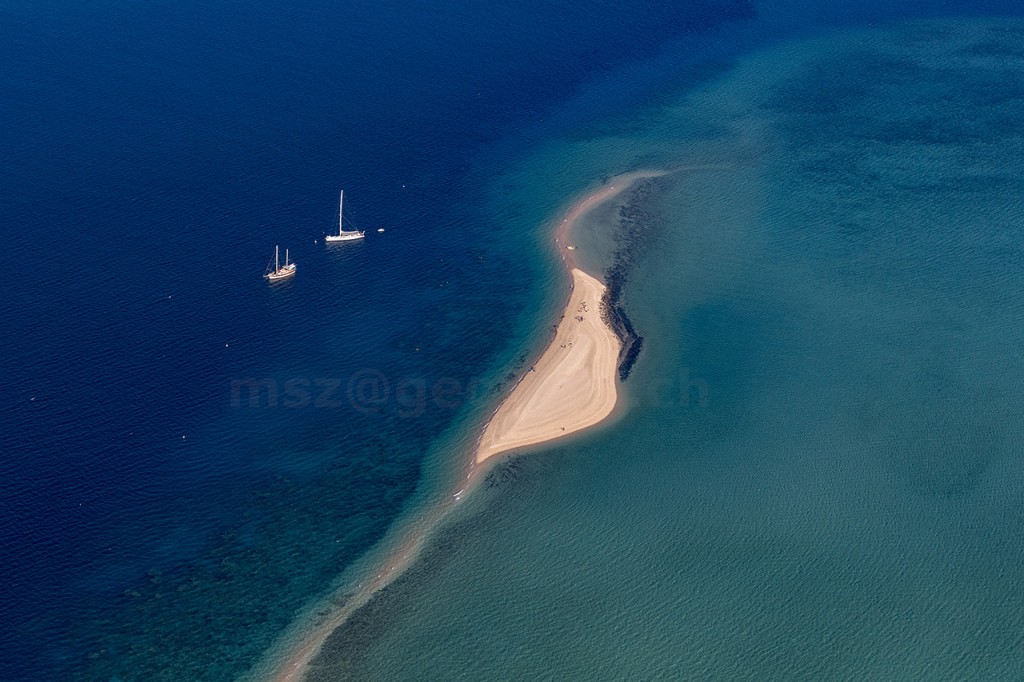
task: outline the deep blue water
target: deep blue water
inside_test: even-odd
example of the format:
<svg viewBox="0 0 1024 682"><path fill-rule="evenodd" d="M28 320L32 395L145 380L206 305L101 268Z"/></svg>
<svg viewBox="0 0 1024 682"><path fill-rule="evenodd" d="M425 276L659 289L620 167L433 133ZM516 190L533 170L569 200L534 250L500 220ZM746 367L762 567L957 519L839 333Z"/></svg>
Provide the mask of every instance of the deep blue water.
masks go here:
<svg viewBox="0 0 1024 682"><path fill-rule="evenodd" d="M514 258L516 239L476 207L488 169L472 168L475 150L529 127L583 84L621 61L654 53L663 41L753 14L744 1L700 2L684 10L672 2L603 3L567 8L557 4L305 2L5 3L0 7L0 159L0 220L8 255L3 300L0 492L1 679L228 678L245 670L301 607L382 533L415 487L426 446L455 418L456 409L417 399L417 381L449 377L466 386L502 348L512 323L536 295L529 258ZM328 252L312 242L332 227L337 189L346 188L348 216L369 233L366 242ZM356 411L348 398L348 381L358 370L375 370L389 381L389 399ZM289 247L300 265L296 281L270 288L259 278L276 242ZM232 396L232 382L249 378L279 382L279 403L249 407L247 394ZM293 391L309 387L308 402Z"/></svg>

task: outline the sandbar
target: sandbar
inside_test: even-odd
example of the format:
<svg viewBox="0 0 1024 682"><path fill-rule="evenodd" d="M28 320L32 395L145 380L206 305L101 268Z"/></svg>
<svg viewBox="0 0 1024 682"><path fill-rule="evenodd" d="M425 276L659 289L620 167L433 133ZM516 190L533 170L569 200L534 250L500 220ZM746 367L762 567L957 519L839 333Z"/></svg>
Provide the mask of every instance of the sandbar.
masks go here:
<svg viewBox="0 0 1024 682"><path fill-rule="evenodd" d="M494 413L480 438L474 461L476 465L497 454L558 439L598 424L612 414L618 400L616 377L621 341L604 319L602 305L606 289L604 283L577 267L571 236L581 218L597 206L610 200L630 187L638 180L664 175L663 171L639 171L619 176L574 204L562 220L555 233L555 242L572 276L572 293L554 337L540 358L526 373Z"/></svg>
<svg viewBox="0 0 1024 682"><path fill-rule="evenodd" d="M602 318L601 307L606 285L576 267L571 269L573 288L565 313L557 327L554 337L538 361L530 368L491 418L479 443L475 459L479 463L496 454L560 438L594 425L608 417L617 403L616 372L620 340Z"/></svg>

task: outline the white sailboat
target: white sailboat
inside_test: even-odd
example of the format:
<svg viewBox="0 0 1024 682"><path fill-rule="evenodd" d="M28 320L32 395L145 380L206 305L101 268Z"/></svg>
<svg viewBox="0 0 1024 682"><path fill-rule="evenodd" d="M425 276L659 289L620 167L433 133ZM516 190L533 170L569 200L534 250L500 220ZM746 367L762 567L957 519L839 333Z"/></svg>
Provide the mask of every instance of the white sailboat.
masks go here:
<svg viewBox="0 0 1024 682"><path fill-rule="evenodd" d="M279 256L279 246L275 246L275 266L273 271L269 271L263 276L271 282L278 281L295 275L296 271L296 264L293 262L289 263L289 257L287 248L284 267L280 265Z"/></svg>
<svg viewBox="0 0 1024 682"><path fill-rule="evenodd" d="M343 190L341 190L339 201L339 218L338 225L339 231L337 235L326 235L325 242L330 243L347 241L361 239L364 237L364 232L356 230L345 230L342 221L343 195Z"/></svg>

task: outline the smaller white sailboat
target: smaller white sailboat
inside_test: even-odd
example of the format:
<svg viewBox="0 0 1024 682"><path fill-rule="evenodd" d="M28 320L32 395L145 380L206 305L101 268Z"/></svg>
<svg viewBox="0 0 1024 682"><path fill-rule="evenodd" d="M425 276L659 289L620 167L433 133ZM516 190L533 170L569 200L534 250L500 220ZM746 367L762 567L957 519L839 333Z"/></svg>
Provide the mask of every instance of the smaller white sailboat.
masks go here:
<svg viewBox="0 0 1024 682"><path fill-rule="evenodd" d="M337 235L328 235L324 238L326 243L332 243L339 242L362 239L365 232L356 230L345 230L342 220L343 196L343 190L341 190L339 201L339 218L338 225L339 231Z"/></svg>
<svg viewBox="0 0 1024 682"><path fill-rule="evenodd" d="M275 266L273 271L269 271L264 274L264 278L272 282L278 281L295 275L296 271L296 263L290 262L287 248L286 253L285 263L282 267L279 260L279 246L275 246Z"/></svg>

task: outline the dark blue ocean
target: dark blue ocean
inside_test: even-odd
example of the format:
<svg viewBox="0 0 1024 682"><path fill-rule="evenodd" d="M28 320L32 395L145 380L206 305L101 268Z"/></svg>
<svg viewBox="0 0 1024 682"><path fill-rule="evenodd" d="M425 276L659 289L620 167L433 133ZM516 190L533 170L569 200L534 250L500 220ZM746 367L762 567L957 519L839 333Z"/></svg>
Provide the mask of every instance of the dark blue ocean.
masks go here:
<svg viewBox="0 0 1024 682"><path fill-rule="evenodd" d="M564 3L262 2L41 3L7 0L0 7L0 219L6 256L0 311L0 566L0 679L232 679L246 672L304 608L382 535L414 493L429 446L463 417L467 401L492 401L504 378L492 364L516 351L517 325L549 296L535 241L484 209L491 182L526 149L546 137L580 135L656 96L656 85L706 78L724 68L730 55L773 36L743 34L743 26L762 20L781 36L815 27L958 12L936 1L835 12L780 3L727 0ZM321 238L336 225L338 189L346 192L346 218L368 234L363 242L325 249ZM261 277L276 244L288 248L299 266L295 280L270 287ZM682 71L656 73L666 52L688 43L710 51ZM649 82L629 86L614 79L620 68L650 60ZM744 36L736 44L716 42L725 30Z"/></svg>

